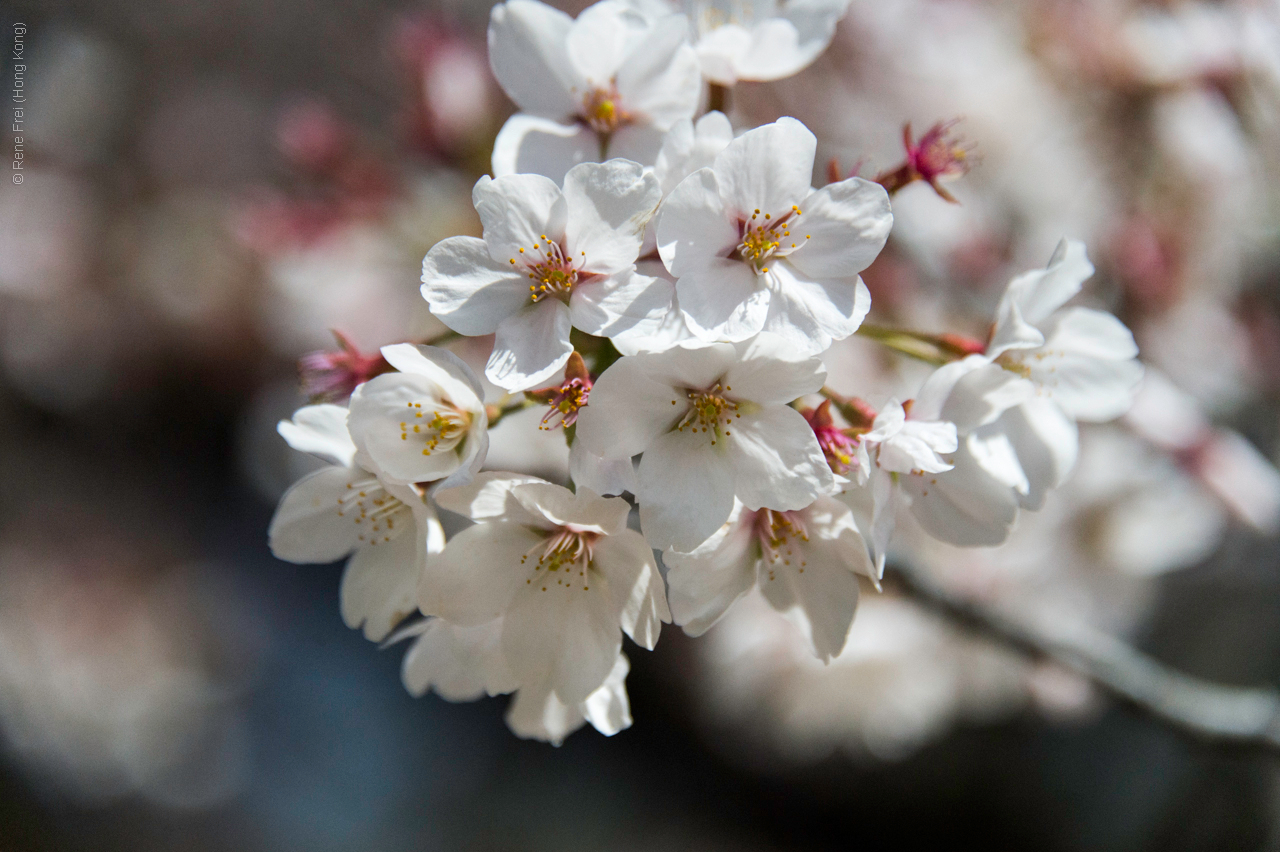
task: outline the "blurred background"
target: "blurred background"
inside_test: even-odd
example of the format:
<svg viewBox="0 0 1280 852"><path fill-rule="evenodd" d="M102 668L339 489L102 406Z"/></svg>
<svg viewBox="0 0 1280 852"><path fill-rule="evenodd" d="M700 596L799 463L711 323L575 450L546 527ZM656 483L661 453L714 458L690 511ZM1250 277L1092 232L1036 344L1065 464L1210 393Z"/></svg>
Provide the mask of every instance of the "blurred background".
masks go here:
<svg viewBox="0 0 1280 852"><path fill-rule="evenodd" d="M309 465L274 434L275 422L303 402L297 359L333 345L332 327L364 349L439 332L417 291L421 257L439 238L478 230L469 195L510 106L489 75L483 39L489 4L469 1L50 0L1 7L6 40L23 24L25 85L24 182L0 185L0 850L734 850L967 847L1068 850L1280 849L1280 762L1190 741L1103 697L1072 673L989 644L922 611L893 587L865 594L846 652L827 668L813 661L786 622L751 600L698 642L669 628L653 654L631 649L633 728L607 740L587 728L558 748L516 740L501 722L505 698L462 705L410 697L399 683L399 647L380 650L343 626L336 602L341 567L284 565L266 551L266 530L276 499ZM1010 274L1043 264L1062 235L1085 239L1099 271L1088 293L1132 326L1151 370L1142 400L1125 422L1087 431L1076 476L1000 550L963 551L917 542L922 561L943 583L1028 619L1070 618L1127 638L1174 667L1220 683L1280 686L1280 151L1280 3L1098 0L855 0L826 56L789 81L739 85L730 105L739 126L793 114L810 124L837 172L872 175L902 160L901 128L950 120L972 166L949 205L923 184L899 192L890 247L867 274L877 322L980 335ZM830 354L835 388L868 397L920 373L855 339ZM564 478L564 446L512 416L496 436L490 464ZM483 340L461 354L483 360Z"/></svg>

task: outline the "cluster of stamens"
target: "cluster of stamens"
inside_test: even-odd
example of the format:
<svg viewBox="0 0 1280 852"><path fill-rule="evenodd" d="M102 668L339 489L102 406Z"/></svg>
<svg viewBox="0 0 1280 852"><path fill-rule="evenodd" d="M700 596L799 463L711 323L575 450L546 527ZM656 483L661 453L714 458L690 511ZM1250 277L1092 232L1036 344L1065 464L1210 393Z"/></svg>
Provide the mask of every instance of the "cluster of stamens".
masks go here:
<svg viewBox="0 0 1280 852"><path fill-rule="evenodd" d="M810 239L812 235L805 235L803 239L791 235L790 226L802 212L798 206L793 204L789 212L775 219L768 213L761 214L760 209L755 209L750 218L740 223L741 238L736 250L738 257L753 266L759 273L767 273L769 268L765 265L773 256L784 256L802 245L804 240Z"/></svg>
<svg viewBox="0 0 1280 852"><path fill-rule="evenodd" d="M785 566L792 566L794 559L798 564L794 565L801 574L808 563L803 559L798 559L793 549L793 538L806 543L809 539L806 526L799 512L778 511L765 508L756 513L754 525L756 539L761 549L762 558L765 562L769 580L775 580L774 570L779 563Z"/></svg>
<svg viewBox="0 0 1280 852"><path fill-rule="evenodd" d="M611 134L619 128L631 122L631 117L621 106L621 99L615 84L611 82L608 87L600 87L593 89L583 97L582 121L598 133L604 135Z"/></svg>
<svg viewBox="0 0 1280 852"><path fill-rule="evenodd" d="M810 425L832 471L841 475L846 474L858 464L854 454L862 438L853 430L838 426L830 412L831 400L825 400L815 409L805 409L800 412Z"/></svg>
<svg viewBox="0 0 1280 852"><path fill-rule="evenodd" d="M372 546L389 541L406 526L403 514L412 512L407 505L387 492L376 478L346 484L346 490L337 498L338 516L351 519L354 524L362 529L356 539Z"/></svg>
<svg viewBox="0 0 1280 852"><path fill-rule="evenodd" d="M728 385L723 388L717 382L712 388L703 391L689 390L687 396L689 407L686 414L676 427L677 431L683 432L687 429L695 433L712 431L711 444L715 445L721 435L728 436L732 434L728 427L733 419L742 417L738 412L739 404L723 395L732 390ZM672 400L672 405L678 405L677 400Z"/></svg>
<svg viewBox="0 0 1280 852"><path fill-rule="evenodd" d="M430 411L424 410L422 404L409 402L407 406L413 417L409 420L400 422L401 439L408 442L411 437L423 440L422 454L428 456L437 451L448 451L454 449L466 435L471 421L470 415L443 404L439 409Z"/></svg>
<svg viewBox="0 0 1280 852"><path fill-rule="evenodd" d="M580 410L587 404L591 385L589 380L573 378L562 384L550 402L551 408L541 421L540 429L549 430L562 426L567 428L575 424Z"/></svg>
<svg viewBox="0 0 1280 852"><path fill-rule="evenodd" d="M534 574L525 581L530 585L538 584L541 591L547 591L553 574L557 586L568 588L579 582L583 591L589 590L588 570L592 564L594 545L600 534L573 529L566 525L540 541L521 558L521 565L526 564L529 558L540 551L534 566Z"/></svg>
<svg viewBox="0 0 1280 852"><path fill-rule="evenodd" d="M550 295L566 299L579 280L580 274L572 259L567 256L563 248L543 234L529 252L523 247L519 247L520 260L527 270L529 279L533 282L529 286L531 301L535 303ZM510 264L517 265L517 258L510 258ZM585 251L580 254L585 260Z"/></svg>

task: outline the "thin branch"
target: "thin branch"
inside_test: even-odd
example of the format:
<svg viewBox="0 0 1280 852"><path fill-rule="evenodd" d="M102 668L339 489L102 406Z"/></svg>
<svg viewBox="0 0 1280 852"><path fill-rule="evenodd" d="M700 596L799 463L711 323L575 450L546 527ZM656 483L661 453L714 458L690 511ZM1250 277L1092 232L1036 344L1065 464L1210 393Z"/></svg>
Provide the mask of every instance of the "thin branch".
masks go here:
<svg viewBox="0 0 1280 852"><path fill-rule="evenodd" d="M981 604L949 592L912 565L897 562L891 570L914 600L980 633L1035 657L1045 657L1082 675L1113 696L1133 706L1178 731L1200 739L1280 753L1280 691L1269 688L1235 688L1207 682L1176 671L1118 639L1079 624L1065 631L1045 625L1023 624Z"/></svg>

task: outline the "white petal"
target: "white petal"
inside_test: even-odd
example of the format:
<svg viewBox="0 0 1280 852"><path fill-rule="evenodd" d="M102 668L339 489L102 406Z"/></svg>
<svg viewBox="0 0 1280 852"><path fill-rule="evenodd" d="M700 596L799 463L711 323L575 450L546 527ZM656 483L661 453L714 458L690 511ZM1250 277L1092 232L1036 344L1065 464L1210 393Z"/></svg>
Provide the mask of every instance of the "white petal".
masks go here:
<svg viewBox="0 0 1280 852"><path fill-rule="evenodd" d="M686 40L687 30L686 19L681 15L669 15L656 20L644 39L634 46L618 71L616 84L625 108L638 112L663 132L679 120L691 118L697 110L702 88L698 56Z"/></svg>
<svg viewBox="0 0 1280 852"><path fill-rule="evenodd" d="M982 355L975 354L958 361L954 361L941 366L931 373L915 396L912 408L913 417L922 420L956 420L950 417L943 418L943 411L957 383L969 373L990 366L990 359ZM966 426L970 425L962 410L959 414L961 420Z"/></svg>
<svg viewBox="0 0 1280 852"><path fill-rule="evenodd" d="M733 475L728 454L719 447L711 446L707 435L671 431L657 438L644 453L638 471L641 526L646 539L653 547L664 550L670 547L686 552L691 551L712 535L727 519L734 504Z"/></svg>
<svg viewBox="0 0 1280 852"><path fill-rule="evenodd" d="M588 488L601 495L619 495L625 492L634 493L637 487L634 464L630 458L614 459L607 460L588 450L583 442L575 439L570 449L569 468L571 479L578 488Z"/></svg>
<svg viewBox="0 0 1280 852"><path fill-rule="evenodd" d="M1104 422L1123 414L1130 406L1142 376L1142 365L1135 360L1116 360L1096 357L1087 352L1082 353L1066 347L1072 342L1066 332L1057 332L1058 339L1068 338L1054 348L1047 341L1044 349L1028 353L1014 353L1009 356L1024 367L1030 379L1038 385L1040 394L1054 400L1071 418L1091 422Z"/></svg>
<svg viewBox="0 0 1280 852"><path fill-rule="evenodd" d="M655 563L652 551L640 534L628 529L623 529L598 541L593 556L593 565L604 575L623 631L639 645L651 651L656 644L662 623L670 623L671 615L668 609L665 586Z"/></svg>
<svg viewBox="0 0 1280 852"><path fill-rule="evenodd" d="M501 518L517 523L536 523L536 516L528 512L512 493L513 489L520 485L544 482L540 478L529 475L496 471L487 471L477 475L473 481L465 486L440 489L434 492L434 499L440 507L476 521Z"/></svg>
<svg viewBox="0 0 1280 852"><path fill-rule="evenodd" d="M1000 310L1011 304L1016 304L1023 320L1036 326L1079 292L1083 284L1095 271L1087 256L1085 245L1081 241L1063 239L1057 246L1046 268L1022 274L1011 282L1001 302Z"/></svg>
<svg viewBox="0 0 1280 852"><path fill-rule="evenodd" d="M756 209L777 216L788 212L810 194L816 144L816 138L802 123L792 118L784 117L773 123L748 131L728 145L717 157L714 168L722 197L731 211L748 216Z"/></svg>
<svg viewBox="0 0 1280 852"><path fill-rule="evenodd" d="M589 127L578 123L566 124L518 112L507 119L495 140L492 158L492 168L495 177L526 173L541 175L559 184L570 169L580 163L597 161L600 157L601 138Z"/></svg>
<svg viewBox="0 0 1280 852"><path fill-rule="evenodd" d="M679 183L663 201L656 218L656 237L661 258L673 275L678 277L706 267L726 257L740 241L738 229L724 207L716 174L713 170L704 168L693 173Z"/></svg>
<svg viewBox="0 0 1280 852"><path fill-rule="evenodd" d="M764 81L776 80L791 76L812 62L811 51L802 52L800 46L800 34L791 22L780 18L769 18L751 27L751 45L737 57L735 63L736 74L739 80Z"/></svg>
<svg viewBox="0 0 1280 852"><path fill-rule="evenodd" d="M833 341L845 339L857 331L870 308L870 293L860 278L842 279L811 279L784 258L769 265L771 299L763 330L784 338L800 353L817 354L828 349Z"/></svg>
<svg viewBox="0 0 1280 852"><path fill-rule="evenodd" d="M685 273L676 283L677 297L690 330L705 340L742 341L757 335L764 328L771 309L771 294L751 267L741 261L724 258L717 258L703 266Z"/></svg>
<svg viewBox="0 0 1280 852"><path fill-rule="evenodd" d="M1032 398L1036 390L1034 384L1018 375L995 364L982 364L979 356L970 356L965 363L975 367L960 377L952 387L937 419L953 422L959 432L963 434L994 421L1007 410Z"/></svg>
<svg viewBox="0 0 1280 852"><path fill-rule="evenodd" d="M899 432L881 443L877 456L877 464L886 471L904 473L915 471L937 473L951 469L952 465L940 457L939 453L952 453L957 449L958 443L955 425L951 423L906 421Z"/></svg>
<svg viewBox="0 0 1280 852"><path fill-rule="evenodd" d="M518 686L509 672L500 645L502 621L498 619L481 625L466 627L452 624L442 619L432 618L425 621L418 639L410 646L402 663L402 680L409 694L419 697L432 689L444 699L455 702L475 700L486 694L491 696L513 691Z"/></svg>
<svg viewBox="0 0 1280 852"><path fill-rule="evenodd" d="M1029 368L1032 380L1038 382L1070 417L1091 422L1103 422L1121 415L1130 407L1142 375L1142 366L1135 360L1137 349L1129 330L1111 314L1074 307L1051 318L1044 326L1046 338L1043 351L1021 357L1023 363Z"/></svg>
<svg viewBox="0 0 1280 852"><path fill-rule="evenodd" d="M567 36L565 47L568 58L587 85L592 88L607 86L618 74L623 59L645 35L649 27L644 17L628 7L626 3L604 0L587 7L581 12L571 27Z"/></svg>
<svg viewBox="0 0 1280 852"><path fill-rule="evenodd" d="M625 655L620 653L616 662L604 684L587 698L582 707L585 716L600 733L606 736L611 736L631 726L632 722L627 693L625 687L625 679L629 671L629 662Z"/></svg>
<svg viewBox="0 0 1280 852"><path fill-rule="evenodd" d="M729 607L753 587L756 579L755 565L759 555L753 528L756 513L747 511L738 502L728 521L708 539L689 554L668 550L663 555L670 592L670 606L673 619L690 636L701 636L722 617Z"/></svg>
<svg viewBox="0 0 1280 852"><path fill-rule="evenodd" d="M568 307L555 298L546 298L502 322L498 327L493 350L486 366L486 376L496 385L512 392L533 388L544 384L563 368L573 350L570 340L570 317Z"/></svg>
<svg viewBox="0 0 1280 852"><path fill-rule="evenodd" d="M381 353L390 365L401 372L424 377L431 381L441 398L450 402L460 409L472 412L478 415L484 412L483 400L484 392L477 376L463 360L447 349L419 344L401 343L381 347Z"/></svg>
<svg viewBox="0 0 1280 852"><path fill-rule="evenodd" d="M520 485L513 488L513 496L531 514L536 514L545 520L549 528L571 525L584 531L613 535L624 529L629 511L629 506L626 501L615 497L603 498L586 488L576 493L564 487L550 483L540 482Z"/></svg>
<svg viewBox="0 0 1280 852"><path fill-rule="evenodd" d="M569 209L565 245L570 258L580 259L585 271L606 274L632 268L640 248L645 226L653 214L661 197L659 184L652 172L629 160L616 159L603 163L583 163L570 170L564 179L564 196Z"/></svg>
<svg viewBox="0 0 1280 852"><path fill-rule="evenodd" d="M1028 483L1027 493L1019 499L1024 508L1036 510L1041 508L1048 491L1061 485L1074 466L1078 453L1078 431L1075 423L1064 415L1056 403L1036 398L1010 410L1000 419L998 426L1009 438Z"/></svg>
<svg viewBox="0 0 1280 852"><path fill-rule="evenodd" d="M807 394L819 392L825 382L827 374L820 359L797 357L797 353L778 338L764 333L742 347L741 360L731 366L724 376L724 384L733 390L731 396L761 404L787 404Z"/></svg>
<svg viewBox="0 0 1280 852"><path fill-rule="evenodd" d="M581 80L567 57L566 42L573 20L566 14L535 0L511 0L492 8L488 36L490 63L495 76L506 93L525 111L551 118L565 117L575 113L577 105L569 93Z"/></svg>
<svg viewBox="0 0 1280 852"><path fill-rule="evenodd" d="M630 268L612 275L590 279L577 285L574 289L570 303L572 325L592 335L612 338L617 335L633 332L638 326L656 327L671 309L675 291L673 283L664 278L642 275Z"/></svg>
<svg viewBox="0 0 1280 852"><path fill-rule="evenodd" d="M348 414L347 407L329 404L303 406L295 412L291 421L279 421L277 431L293 449L309 453L344 467L351 467L356 451L356 447L350 436L347 424Z"/></svg>
<svg viewBox="0 0 1280 852"><path fill-rule="evenodd" d="M883 248L893 223L893 219L887 194L880 185L855 177L825 187L808 196L800 205L802 213L788 228L798 247L788 260L811 278L852 278L871 264Z"/></svg>
<svg viewBox="0 0 1280 852"><path fill-rule="evenodd" d="M976 431L965 437L964 443L965 451L970 454L979 467L998 482L1012 490L1016 497L1028 494L1030 485L1009 436L1002 430L1000 423Z"/></svg>
<svg viewBox="0 0 1280 852"><path fill-rule="evenodd" d="M1018 503L1012 489L994 478L980 466L963 444L953 458L955 469L942 473L921 475L902 474L899 479L902 489L910 496L912 513L927 533L943 541L961 546L993 546L1001 543L1007 538L1017 515Z"/></svg>
<svg viewBox="0 0 1280 852"><path fill-rule="evenodd" d="M418 591L419 606L425 614L439 616L461 625L478 625L503 615L517 590L529 572L522 563L522 558L544 538L519 523L495 521L477 524L453 535L443 552L428 560Z"/></svg>
<svg viewBox="0 0 1280 852"><path fill-rule="evenodd" d="M622 646L617 612L606 588L591 584L591 573L583 580L574 573L571 579L545 570L540 576L544 585L521 585L506 615L503 631L503 649L513 673L523 687L550 685L560 700L567 705L583 701L605 681Z"/></svg>
<svg viewBox="0 0 1280 852"><path fill-rule="evenodd" d="M798 37L797 47L788 64L796 70L787 73L794 73L806 67L823 52L832 41L838 20L844 15L849 5L849 0L791 0L780 10L780 14L795 27Z"/></svg>
<svg viewBox="0 0 1280 852"><path fill-rule="evenodd" d="M520 258L522 248L526 255L535 255L544 235L556 242L563 237L567 214L567 205L559 186L545 176L534 174L512 174L493 179L482 175L473 189L473 203L484 227L484 240L492 258L497 264L510 266L510 260Z"/></svg>
<svg viewBox="0 0 1280 852"><path fill-rule="evenodd" d="M511 731L521 738L541 740L559 746L567 736L585 725L585 705L580 703L568 705L561 701L549 686L536 686L524 686L518 690L508 709L506 721Z"/></svg>
<svg viewBox="0 0 1280 852"><path fill-rule="evenodd" d="M1117 317L1105 312L1079 307L1075 307L1059 312L1043 324L1046 340L1045 347L1050 349L1061 348L1078 355L1110 360L1129 360L1138 357L1138 349L1131 332Z"/></svg>
<svg viewBox="0 0 1280 852"><path fill-rule="evenodd" d="M805 509L820 494L830 491L833 484L831 472L811 427L798 411L782 405L766 405L755 410L745 409L740 418L735 418L727 439L729 462L734 474L735 493L750 510L765 507L782 510Z"/></svg>
<svg viewBox="0 0 1280 852"><path fill-rule="evenodd" d="M791 563L762 561L759 582L763 595L775 609L788 617L807 637L816 656L827 663L843 649L854 616L859 594L857 579L847 565L846 557L858 552L865 560L866 548L858 532L846 526L843 538L825 538L811 533L810 542L797 542L787 558Z"/></svg>
<svg viewBox="0 0 1280 852"><path fill-rule="evenodd" d="M433 314L455 331L471 336L493 333L502 320L518 311L529 302L528 279L522 269L518 271L509 263L495 261L490 255L486 243L478 238L460 236L449 238L435 245L424 258L421 291Z"/></svg>
<svg viewBox="0 0 1280 852"><path fill-rule="evenodd" d="M605 152L605 158L620 158L632 161L647 167L653 167L661 148L665 133L652 124L642 123L623 125L607 137Z"/></svg>
<svg viewBox="0 0 1280 852"><path fill-rule="evenodd" d="M686 119L674 125L664 138L661 149L655 162L655 173L661 184L664 195L668 194L686 177L698 170L712 166L716 155L733 140L733 128L727 117L719 111L711 111L699 118L696 124Z"/></svg>
<svg viewBox="0 0 1280 852"><path fill-rule="evenodd" d="M712 30L701 37L696 45L703 75L711 82L725 86L732 86L738 81L738 66L752 48L752 33L738 24L725 24Z"/></svg>
<svg viewBox="0 0 1280 852"><path fill-rule="evenodd" d="M417 545L417 529L406 529L390 540L358 548L346 565L340 588L340 606L343 619L347 626L354 629L363 626L365 637L372 641L382 641L395 626L417 610L417 588L423 572L422 554Z"/></svg>
<svg viewBox="0 0 1280 852"><path fill-rule="evenodd" d="M348 485L369 476L365 471L334 465L309 474L292 486L283 496L272 520L268 532L270 549L277 558L294 563L328 563L347 555L358 545L359 528L339 518L340 498L348 492Z"/></svg>

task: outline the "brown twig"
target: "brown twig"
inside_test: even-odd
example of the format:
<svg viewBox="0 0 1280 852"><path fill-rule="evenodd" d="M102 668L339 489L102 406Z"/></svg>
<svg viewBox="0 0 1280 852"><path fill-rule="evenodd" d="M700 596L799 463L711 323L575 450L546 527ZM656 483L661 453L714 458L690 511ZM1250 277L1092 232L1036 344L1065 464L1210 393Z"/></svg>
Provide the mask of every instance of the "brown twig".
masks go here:
<svg viewBox="0 0 1280 852"><path fill-rule="evenodd" d="M1280 692L1271 688L1238 688L1207 682L1172 669L1121 640L1080 624L1067 629L1021 623L991 608L948 591L911 565L899 562L890 569L913 600L985 636L1034 657L1047 658L1087 678L1109 694L1181 733L1206 741L1280 753Z"/></svg>

